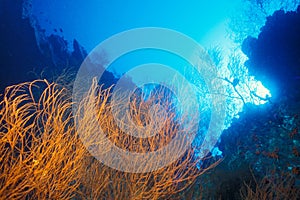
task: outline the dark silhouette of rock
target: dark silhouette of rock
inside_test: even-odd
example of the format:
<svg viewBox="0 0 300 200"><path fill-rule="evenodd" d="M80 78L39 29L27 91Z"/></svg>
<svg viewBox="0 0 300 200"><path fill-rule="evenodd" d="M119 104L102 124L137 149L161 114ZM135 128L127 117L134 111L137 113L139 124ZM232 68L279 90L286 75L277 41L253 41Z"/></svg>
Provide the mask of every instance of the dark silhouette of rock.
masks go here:
<svg viewBox="0 0 300 200"><path fill-rule="evenodd" d="M257 39L255 38L249 37L244 41L242 50L250 58L246 63L250 73L256 76L257 79L262 81L265 86L276 91L275 93L279 96L286 95L290 97L297 98L299 99L300 77L300 5L296 12L285 12L281 10L277 11L271 16L268 17L265 25L262 29Z"/></svg>
<svg viewBox="0 0 300 200"><path fill-rule="evenodd" d="M1 35L0 40L0 52L1 62L0 85L1 91L6 86L30 79L29 71L38 66L46 66L52 63L47 60L42 60L43 56L39 50L36 41L34 30L30 23L29 19L22 19L22 0L2 0L0 8L0 31Z"/></svg>
<svg viewBox="0 0 300 200"><path fill-rule="evenodd" d="M71 51L69 47L69 43L61 36L55 33L49 36L45 36L45 32L37 23L32 23L32 19L27 16L23 16L23 2L27 3L26 6L31 6L29 1L24 0L1 0L0 11L0 31L1 35L0 40L0 58L1 62L0 85L0 94L4 92L4 88L10 85L33 80L39 78L45 78L51 80L61 74L65 68L69 68L76 72L87 55L87 53L77 40L74 39L73 44L73 50ZM113 84L118 80L111 72L105 71L100 82L104 84L108 87ZM128 78L128 84L132 84L131 80ZM67 77L71 79L76 77ZM63 32L61 28L59 32Z"/></svg>

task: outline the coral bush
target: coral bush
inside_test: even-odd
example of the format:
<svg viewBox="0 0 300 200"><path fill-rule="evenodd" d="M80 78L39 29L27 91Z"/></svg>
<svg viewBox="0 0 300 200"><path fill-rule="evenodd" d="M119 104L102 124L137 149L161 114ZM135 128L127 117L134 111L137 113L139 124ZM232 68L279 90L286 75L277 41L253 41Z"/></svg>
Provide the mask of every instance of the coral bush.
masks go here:
<svg viewBox="0 0 300 200"><path fill-rule="evenodd" d="M64 95L64 90L56 85L48 83L47 81L36 81L13 86L7 88L0 105L0 150L1 154L0 161L0 199L22 199L26 198L35 199L67 199L72 197L79 186L78 180L80 175L78 172L82 161L84 150L74 131L74 126L70 110L71 102L69 98Z"/></svg>
<svg viewBox="0 0 300 200"><path fill-rule="evenodd" d="M240 191L242 199L247 200L265 200L274 199L291 200L295 200L299 199L300 193L300 189L296 186L295 182L295 178L292 174L288 173L275 174L275 172L271 173L268 173L262 180L258 181L255 179L254 183L256 183L254 185L249 183L245 183L245 185Z"/></svg>
<svg viewBox="0 0 300 200"><path fill-rule="evenodd" d="M116 122L113 115L113 107L120 105L117 100L111 100L111 89L103 89L94 82L88 96L81 102L77 102L79 106L78 113L72 113L72 102L69 95L71 93L59 85L42 80L38 80L33 82L25 83L6 88L5 94L1 96L0 109L0 199L145 199L158 199L175 198L177 194L190 186L197 177L216 164L216 162L201 170L197 169L193 149L189 148L182 156L163 168L143 173L130 173L110 168L93 157L86 149L104 143L96 138L94 131L95 124L90 118L94 116L90 113L96 113L98 126L101 126L110 142L122 149L133 152L143 152L154 151L169 143L176 134L185 134L189 136L189 128L179 129L180 121L176 120L174 112L169 111L160 115L160 106L155 107L156 102L169 104L162 99L157 98L162 94L146 100L137 95L129 104L129 114L133 121L141 127L145 126L148 133L158 132L151 137L145 138L135 137L127 133L134 130L134 126L127 126L125 133ZM149 110L150 105L154 105L153 110L159 114L153 115L158 119L150 119ZM164 126L160 129L153 129L156 121L164 121ZM79 115L83 116L78 124L74 117ZM130 160L129 163L139 164L140 160ZM180 145L182 141L178 141L176 145ZM99 153L105 153L105 149Z"/></svg>
<svg viewBox="0 0 300 200"><path fill-rule="evenodd" d="M126 96L113 100L110 97L110 89L103 90L94 83L88 95L81 104L79 109L80 113L92 113L95 109L97 112L98 122L107 138L116 146L130 152L150 152L161 148L170 142L176 134L184 134L189 137L190 128L184 129L186 133L179 128L179 122L175 120L175 113L170 111L162 115L159 107L153 106L158 104L168 107L172 107L170 102L160 99L165 95L154 95L159 98L150 98L146 100L141 96L136 96L127 103L123 105L119 102L127 102L122 100ZM132 173L120 171L107 167L94 158L87 162L92 163L85 171L93 171L88 175L91 181L84 181L83 188L90 191L82 194L88 194L88 197L84 196L84 199L95 199L103 197L106 199L166 199L172 197L188 187L194 182L196 178L210 168L218 163L214 163L204 169L200 170L196 168L196 163L199 161L194 158L193 148L189 148L184 155L167 166L153 171L143 173ZM95 140L94 132L96 125L92 123L92 119L93 115L89 114L82 117L78 129L80 133L84 132L83 137L84 143L94 147L102 141ZM145 138L139 138L126 133L136 131L137 124L141 127L146 127L144 130L146 135L153 132L157 132L154 136ZM123 118L116 119L124 123L126 114L133 118L134 124L124 124L118 125L114 116L123 116ZM149 163L145 166L141 164L142 160L128 160L128 164L151 168L155 163ZM128 107L129 111L124 115L113 115L114 111L119 112L121 107ZM164 121L164 127L157 130L154 121ZM152 104L156 118L158 119L150 119L149 111ZM115 105L119 109L113 109ZM180 140L178 145L183 144ZM98 175L89 176L94 173ZM163 91L158 91L158 93L163 93ZM103 185L99 188L99 184ZM104 153L101 150L100 154Z"/></svg>

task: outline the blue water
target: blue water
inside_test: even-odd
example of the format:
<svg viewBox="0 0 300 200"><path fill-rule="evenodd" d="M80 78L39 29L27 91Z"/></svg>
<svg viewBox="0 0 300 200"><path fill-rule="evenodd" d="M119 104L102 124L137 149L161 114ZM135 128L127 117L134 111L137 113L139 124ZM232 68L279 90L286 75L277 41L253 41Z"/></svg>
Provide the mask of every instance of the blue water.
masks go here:
<svg viewBox="0 0 300 200"><path fill-rule="evenodd" d="M188 2L176 1L127 1L115 0L111 1L93 0L89 1L39 0L27 1L22 5L6 0L0 8L1 42L0 52L2 56L0 83L1 94L7 86L40 78L52 79L66 69L73 79L83 60L102 42L124 31L146 27L157 27L183 34L199 44L204 51L199 55L195 54L194 48L186 51L204 63L211 63L210 67L216 70L216 81L220 87L216 97L210 89L212 83L204 82L214 75L214 70L197 71L197 64L193 65L183 58L171 52L150 48L134 50L119 57L104 71L100 80L107 87L118 82L123 76L128 86L137 85L149 77L149 84L141 87L146 100L160 83L152 83L150 79L169 80L168 70L142 70L138 73L129 73L137 66L145 66L150 63L155 63L155 67L162 65L172 68L188 80L199 104L194 110L200 111L199 127L192 145L195 150L195 159L208 155L216 159L224 159L221 170L240 170L250 164L257 174L264 174L265 170L273 167L293 173L298 180L300 175L291 169L298 169L300 165L295 149L300 149L299 129L300 101L300 62L299 58L300 48L300 6L297 11L298 1L275 1L265 4L265 12L245 0L217 1L192 0ZM183 104L190 109L195 103L189 100L192 94L185 94L182 102L174 97L175 106ZM114 52L108 55L102 52L99 62L105 63ZM173 85L184 91L186 84L174 80ZM175 41L171 46L178 49L184 48L186 44ZM213 113L222 119L220 124L213 124ZM200 161L197 166L201 167L206 165L206 161ZM208 143L208 150L204 149L203 140ZM257 14L252 19L251 11ZM213 98L223 99L221 103ZM178 110L177 117L183 114Z"/></svg>

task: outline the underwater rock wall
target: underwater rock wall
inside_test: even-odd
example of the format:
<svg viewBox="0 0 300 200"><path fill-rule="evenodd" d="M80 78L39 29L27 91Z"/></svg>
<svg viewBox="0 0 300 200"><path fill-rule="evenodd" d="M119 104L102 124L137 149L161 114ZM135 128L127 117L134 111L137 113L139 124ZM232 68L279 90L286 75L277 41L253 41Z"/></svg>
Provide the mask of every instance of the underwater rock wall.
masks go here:
<svg viewBox="0 0 300 200"><path fill-rule="evenodd" d="M254 75L257 79L262 80L264 84L270 89L276 90L277 96L287 95L291 98L295 98L299 99L300 93L299 94L300 80L300 61L299 57L300 53L300 5L296 12L285 12L281 10L277 11L271 16L267 17L266 25L262 28L258 38L248 37L243 44L243 51L250 58L246 63L250 73Z"/></svg>
<svg viewBox="0 0 300 200"><path fill-rule="evenodd" d="M38 24L34 17L29 13L30 1L16 0L2 0L0 10L0 31L1 35L0 40L1 69L0 78L0 94L4 92L4 88L10 85L17 84L27 81L31 81L40 78L44 78L53 81L67 69L72 72L65 75L69 82L71 82L82 62L87 55L85 50L75 38L72 45L70 44L63 37L55 34L46 37L45 31ZM111 72L106 71L101 81L103 83L109 85L116 83L117 79ZM26 6L26 15L23 14L24 10L23 6ZM69 48L69 44L70 45L74 48Z"/></svg>

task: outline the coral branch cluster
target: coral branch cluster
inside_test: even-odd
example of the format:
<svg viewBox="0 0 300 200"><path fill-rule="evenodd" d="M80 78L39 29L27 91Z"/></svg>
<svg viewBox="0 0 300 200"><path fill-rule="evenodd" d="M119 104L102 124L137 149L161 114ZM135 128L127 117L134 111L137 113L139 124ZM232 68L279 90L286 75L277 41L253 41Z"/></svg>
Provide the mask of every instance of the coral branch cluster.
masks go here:
<svg viewBox="0 0 300 200"><path fill-rule="evenodd" d="M86 149L104 141L94 141L93 124L90 119L92 112L96 113L98 124L106 134L109 141L120 148L130 152L143 152L154 151L169 143L176 134L188 134L188 132L180 132L174 115L171 111L164 115L154 115L162 118L153 121L164 121L164 125L159 131L151 130L153 119L149 119L149 104L153 104L158 99L150 99L146 101L138 97L130 103L130 114L134 122L140 126L150 125L146 131L158 131L150 138L138 138L124 132L117 124L112 113L113 108L118 102L112 101L110 89L103 89L95 83L92 87L88 96L81 102L77 102L79 106L79 113L72 113L72 103L69 94L71 93L59 85L42 80L36 81L7 87L0 103L0 199L153 199L170 198L191 185L197 177L216 164L215 163L204 169L200 170L196 168L196 161L192 148L188 149L179 159L160 169L145 173L129 173L110 168L97 160ZM78 125L75 117L80 114L84 116ZM139 163L139 160L131 160L130 163ZM128 126L126 130L131 131L133 127Z"/></svg>

